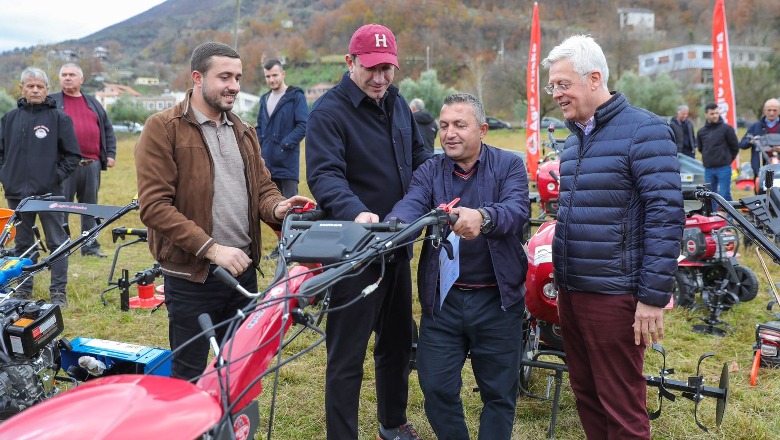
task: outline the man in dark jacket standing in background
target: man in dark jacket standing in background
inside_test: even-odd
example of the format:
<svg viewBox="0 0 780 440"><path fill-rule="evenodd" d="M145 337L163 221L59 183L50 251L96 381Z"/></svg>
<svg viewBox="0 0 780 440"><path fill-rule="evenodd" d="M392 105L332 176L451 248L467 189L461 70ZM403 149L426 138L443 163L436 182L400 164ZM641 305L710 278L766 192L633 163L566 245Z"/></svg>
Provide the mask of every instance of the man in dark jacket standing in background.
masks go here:
<svg viewBox="0 0 780 440"><path fill-rule="evenodd" d="M59 72L61 91L51 95L60 109L71 117L81 153L82 159L74 172L64 183L64 195L68 201L73 201L75 197L79 203L98 204L98 193L101 181L101 172L115 166L116 148L116 139L111 122L101 104L92 96L82 93L83 75L82 69L74 63L66 63L61 67ZM101 252L99 241L91 240L82 247L81 254L103 258L107 256ZM97 224L93 216L81 216L81 232L88 231Z"/></svg>
<svg viewBox="0 0 780 440"><path fill-rule="evenodd" d="M305 135L308 116L308 108L303 90L297 87L285 85L286 74L277 58L264 63L264 72L266 83L272 89L261 97L257 120L256 131L261 147L262 156L274 182L284 197L289 198L298 194L300 144Z"/></svg>
<svg viewBox="0 0 780 440"><path fill-rule="evenodd" d="M751 125L742 139L739 144L739 149L751 149L751 167L756 178L759 178L759 172L763 159L763 154L755 149L754 137L772 134L780 133L780 100L774 98L766 100L763 109L764 116L758 121ZM756 187L756 192L758 192L759 187Z"/></svg>
<svg viewBox="0 0 780 440"><path fill-rule="evenodd" d="M449 203L457 197L461 200L452 211L459 216L449 237L458 253L453 261L445 260L440 268L441 247L425 241L418 268L418 291L423 311L416 358L419 381L425 398L425 414L439 439L469 440L460 396L462 369L468 354L483 403L478 438L484 440L507 440L511 439L516 403L521 353L527 259L523 250L523 226L528 221L530 206L527 174L522 160L513 154L482 143L488 129L483 107L477 98L468 94L455 94L446 98L440 114L441 142L445 153L426 162L415 172L408 192L388 216L409 223L443 203ZM439 274L457 273L457 277Z"/></svg>
<svg viewBox="0 0 780 440"><path fill-rule="evenodd" d="M697 132L697 140L705 170L705 181L710 185L710 189L718 193L728 201L732 201L731 190L732 163L739 150L739 142L733 127L725 123L716 103L711 102L705 105L705 114L706 124ZM713 209L717 206L713 201Z"/></svg>
<svg viewBox="0 0 780 440"><path fill-rule="evenodd" d="M438 125L432 113L426 111L424 101L418 98L410 100L410 107L414 118L423 137L426 149L430 152L434 151L436 136L438 132Z"/></svg>
<svg viewBox="0 0 780 440"><path fill-rule="evenodd" d="M349 70L338 83L313 104L307 128L307 178L312 194L329 218L367 223L378 223L406 193L414 170L432 155L425 148L408 104L392 83L398 65L396 41L392 32L384 26L369 23L353 33L345 60ZM357 440L359 400L367 345L372 331L375 335L374 353L377 412L380 439L405 440L419 438L407 419L409 362L412 342L412 316L410 256L406 249L399 249L387 265L372 264L356 275L338 283L332 288L330 309L342 309L328 314L326 335L327 363L325 393L326 428L328 440ZM340 307L352 302L367 286L381 279L375 291L346 308Z"/></svg>
<svg viewBox="0 0 780 440"><path fill-rule="evenodd" d="M22 95L17 108L6 113L0 122L0 177L9 209L16 209L22 199L29 196L49 194L62 195L62 183L78 165L81 155L71 119L68 115L58 109L54 100L48 96L48 77L41 69L30 67L22 71L20 84ZM47 246L51 250L57 249L68 238L63 227L64 216L62 212L21 213L21 222L17 227L15 241L15 253L19 256L35 244L32 227L38 214L44 231ZM64 258L51 266L50 298L52 303L67 307L66 289L67 285L68 259ZM33 280L31 279L18 287L17 298L32 299Z"/></svg>
<svg viewBox="0 0 780 440"><path fill-rule="evenodd" d="M609 69L602 50L590 36L578 35L569 38L553 49L541 63L549 72L549 81L545 89L560 107L571 131L561 155L559 209L552 248L555 279L559 288L558 305L571 386L575 394L579 416L588 439L650 439L650 429L646 403L646 382L643 372L645 348L663 337L663 307L670 301L684 221L684 213L676 145L668 123L646 110L631 106L625 96L608 90Z"/></svg>
<svg viewBox="0 0 780 440"><path fill-rule="evenodd" d="M687 105L680 105L677 109L677 115L671 119L669 124L674 134L678 152L686 155L692 158L695 158L695 152L697 148L693 125L689 117L689 109Z"/></svg>

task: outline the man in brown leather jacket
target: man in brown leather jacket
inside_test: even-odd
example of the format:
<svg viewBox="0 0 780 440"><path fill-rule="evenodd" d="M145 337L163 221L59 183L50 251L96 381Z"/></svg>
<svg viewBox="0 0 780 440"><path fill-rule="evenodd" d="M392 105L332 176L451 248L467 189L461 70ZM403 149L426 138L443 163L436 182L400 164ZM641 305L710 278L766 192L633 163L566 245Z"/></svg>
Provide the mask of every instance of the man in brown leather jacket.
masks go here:
<svg viewBox="0 0 780 440"><path fill-rule="evenodd" d="M309 199L299 196L286 199L280 194L262 160L255 130L231 111L238 94L242 68L240 57L231 47L221 43L204 43L194 49L191 60L191 75L193 86L182 103L148 118L136 147L135 155L141 220L147 226L150 251L163 269L169 321L169 340L173 354L172 376L190 380L205 369L209 348L207 340L202 337L182 350L176 349L201 332L197 322L199 314L208 313L215 324L234 316L250 300L226 285L212 274L217 265L225 268L249 291L257 291L256 273L253 269L261 257L260 221L279 223L291 206L305 204ZM218 342L222 340L226 325L217 329Z"/></svg>

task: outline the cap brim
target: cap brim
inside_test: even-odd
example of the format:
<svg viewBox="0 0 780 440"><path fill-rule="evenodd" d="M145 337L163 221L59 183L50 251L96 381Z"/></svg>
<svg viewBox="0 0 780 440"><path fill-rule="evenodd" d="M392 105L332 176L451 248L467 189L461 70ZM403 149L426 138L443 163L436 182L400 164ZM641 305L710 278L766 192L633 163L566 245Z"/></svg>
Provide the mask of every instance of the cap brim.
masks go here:
<svg viewBox="0 0 780 440"><path fill-rule="evenodd" d="M393 65L400 70L400 68L398 65L397 56L389 53L369 53L357 55L359 59L361 64L366 67L373 67L379 64L388 63Z"/></svg>

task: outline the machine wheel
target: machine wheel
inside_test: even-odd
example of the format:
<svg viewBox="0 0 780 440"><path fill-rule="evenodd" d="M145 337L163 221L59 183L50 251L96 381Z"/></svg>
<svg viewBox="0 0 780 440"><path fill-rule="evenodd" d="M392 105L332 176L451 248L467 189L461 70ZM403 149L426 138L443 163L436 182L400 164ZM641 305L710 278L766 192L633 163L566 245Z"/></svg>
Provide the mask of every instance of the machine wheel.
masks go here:
<svg viewBox="0 0 780 440"><path fill-rule="evenodd" d="M530 316L526 314L526 319L523 325L523 340L521 356L521 360L529 360L533 357L535 333L531 327ZM521 363L519 374L519 383L521 392L525 393L529 392L530 383L533 367Z"/></svg>
<svg viewBox="0 0 780 440"><path fill-rule="evenodd" d="M759 286L757 276L750 268L743 266L733 266L736 273L739 285L735 287L735 292L741 302L746 302L754 299L757 295Z"/></svg>
<svg viewBox="0 0 780 440"><path fill-rule="evenodd" d="M673 294L674 303L674 307L678 307L691 308L695 303L695 284L687 271L682 270L678 270L675 276L675 281L672 294Z"/></svg>

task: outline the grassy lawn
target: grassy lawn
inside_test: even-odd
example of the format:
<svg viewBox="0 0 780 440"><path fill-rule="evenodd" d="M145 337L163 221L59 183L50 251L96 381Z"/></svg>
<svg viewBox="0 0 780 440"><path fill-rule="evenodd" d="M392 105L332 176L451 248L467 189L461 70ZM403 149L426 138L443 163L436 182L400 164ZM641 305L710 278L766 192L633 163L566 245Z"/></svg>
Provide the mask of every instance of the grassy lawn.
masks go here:
<svg viewBox="0 0 780 440"><path fill-rule="evenodd" d="M748 373L752 361L755 325L772 319L765 306L770 299L765 278L753 249L741 249L740 262L757 272L761 285L758 297L723 314L722 319L733 325L734 333L724 338L703 335L692 332L691 328L705 312L675 309L666 314L666 337L662 343L667 352L667 366L677 370L671 378L683 381L695 374L698 357L711 350L716 354L702 365L706 386L717 386L722 366L727 363L731 376L728 404L722 427L714 429L715 405L714 399L705 399L699 406L699 420L714 431L706 435L696 426L693 416L694 404L686 399L678 398L676 402L665 402L662 417L651 423L654 439L771 439L780 436L780 370L761 369L757 387L749 387ZM108 293L108 306L102 306L99 295L107 286L111 259L84 258L77 254L70 259L69 307L64 313L67 338L85 336L167 348L167 316L164 308L151 315L148 310L120 311L118 292ZM321 346L282 370L275 410L274 439L324 439L324 395L325 348ZM120 139L117 166L104 173L100 199L102 204L125 205L135 196L136 188L133 149L136 137L128 134ZM520 396L515 421L515 439L545 439L550 416L550 402ZM373 362L369 354L365 367L365 378L361 396L360 423L360 439L375 439L377 427L373 386ZM555 437L562 439L584 439L571 392L565 377ZM416 374L411 373L408 418L425 438L435 438L426 420ZM131 275L151 266L153 262L144 243L121 249L116 270L128 269ZM476 437L481 405L478 394L472 391L475 384L468 365L464 371L463 404L472 435ZM505 148L524 150L525 141L524 130L502 130L488 133L486 143ZM273 381L267 379L261 400L262 420L267 421ZM544 394L547 383L547 372L536 370L532 379L533 391ZM648 351L645 374L657 375L661 367L660 356ZM38 275L35 290L36 298L48 298L48 273ZM116 226L142 227L136 211L117 221ZM104 252L111 256L120 243L112 243L109 233L101 236ZM304 336L287 348L291 353L304 347L316 338ZM264 231L264 250L270 252L275 238L266 227ZM657 408L655 389L649 389L649 408ZM771 271L774 278L780 281L780 269L772 264ZM271 262L263 262L265 274L273 273ZM301 194L310 194L303 180L300 187ZM72 230L76 234L78 220L71 218ZM420 311L416 303L415 312L418 319ZM748 195L735 191L736 197ZM741 160L749 160L745 151Z"/></svg>

